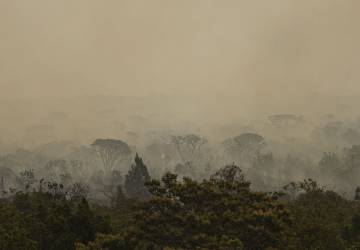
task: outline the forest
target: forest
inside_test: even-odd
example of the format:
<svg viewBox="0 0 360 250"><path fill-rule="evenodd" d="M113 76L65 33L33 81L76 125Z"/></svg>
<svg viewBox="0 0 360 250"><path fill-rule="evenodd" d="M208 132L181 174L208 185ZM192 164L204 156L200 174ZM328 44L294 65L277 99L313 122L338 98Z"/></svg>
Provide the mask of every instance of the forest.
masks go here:
<svg viewBox="0 0 360 250"><path fill-rule="evenodd" d="M46 1L42 0L0 0L0 250L360 250L360 60L360 0L318 0L314 1L284 0L195 0L113 0L109 1L89 0Z"/></svg>
<svg viewBox="0 0 360 250"><path fill-rule="evenodd" d="M141 147L119 139L99 138L87 145L64 141L43 144L31 150L21 148L0 156L0 249L44 249L105 250L128 249L253 249L360 249L360 189L358 181L360 174L360 144L356 144L360 137L354 123L329 122L313 129L311 135L316 144L309 143L299 149L299 141L286 139L287 145L274 142L259 133L245 132L228 138L217 144L212 140L198 134L158 135ZM270 124L284 131L305 125L304 117L292 115L275 115L268 117ZM343 145L342 149L320 153L325 142ZM314 149L311 154L308 148Z"/></svg>

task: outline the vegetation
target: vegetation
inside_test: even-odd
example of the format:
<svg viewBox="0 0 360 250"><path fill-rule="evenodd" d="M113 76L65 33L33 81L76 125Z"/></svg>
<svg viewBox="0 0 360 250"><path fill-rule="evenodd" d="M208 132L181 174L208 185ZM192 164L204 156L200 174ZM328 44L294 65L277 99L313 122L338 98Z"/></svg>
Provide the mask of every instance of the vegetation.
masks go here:
<svg viewBox="0 0 360 250"><path fill-rule="evenodd" d="M223 142L224 155L233 155L234 163L219 168L214 165L220 157L217 151L210 149L208 141L200 136L190 135L171 137L169 144L157 143L155 152L163 154L163 161L157 161L168 168L173 163L172 171L163 171L161 178L151 177L154 170L136 153L133 164L126 160L131 153L130 146L121 140L98 139L88 148L75 149L69 158L45 160L30 152L12 155L12 165L17 157L24 160L21 165L31 160L44 167L37 167L35 163L19 171L14 168L0 167L0 250L27 249L113 250L122 249L202 249L247 249L251 250L272 249L360 249L360 187L354 186L359 173L360 146L355 145L345 149L343 155L333 152L325 152L315 168L307 168L308 161L291 156L281 160L266 148L265 138L257 134L245 133ZM281 187L295 171L301 169L310 176L322 172L321 183L309 178L289 182ZM353 189L351 194L329 189L326 184L339 184L347 182ZM90 172L86 164L99 166ZM85 159L76 158L76 154L85 155ZM122 172L127 164L127 175ZM236 161L243 163L240 168ZM295 170L287 172L291 166ZM147 148L145 152L154 152Z"/></svg>
<svg viewBox="0 0 360 250"><path fill-rule="evenodd" d="M296 183L290 183L280 192L269 193L253 191L240 168L234 165L226 166L215 173L208 179L199 182L190 178L179 180L175 174L167 173L159 180L150 180L146 168L141 158L136 154L135 162L126 178L127 196L119 188L117 198L109 208L96 203L90 206L84 195L75 195L65 190L62 184L41 181L29 192L18 191L1 200L0 213L0 249L76 249L80 250L95 249L273 249L357 249L360 245L359 231L360 225L360 206L357 201L345 199L335 192L324 189L311 179ZM33 178L33 173L27 172L22 175L30 176L23 181L28 184ZM129 198L134 194L136 199Z"/></svg>

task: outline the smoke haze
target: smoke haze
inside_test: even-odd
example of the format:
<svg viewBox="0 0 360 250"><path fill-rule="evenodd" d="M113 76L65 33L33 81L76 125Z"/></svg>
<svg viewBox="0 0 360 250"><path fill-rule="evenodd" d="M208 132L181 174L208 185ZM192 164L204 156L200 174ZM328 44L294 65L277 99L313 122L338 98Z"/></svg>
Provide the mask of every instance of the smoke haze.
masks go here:
<svg viewBox="0 0 360 250"><path fill-rule="evenodd" d="M89 135L95 132L94 125L108 131L108 123L94 124L99 120L104 120L95 114L111 109L119 113L126 112L153 118L158 115L156 126L163 121L174 118L202 126L219 121L233 123L275 113L294 113L310 116L329 113L339 115L356 115L357 97L360 91L358 66L360 56L359 1L353 0L342 1L338 0L294 1L285 0L265 1L213 1L205 0L189 1L137 1L107 1L81 0L77 1L1 0L0 5L0 97L3 101L0 110L4 119L2 127L4 138L34 126L59 123L54 116L73 129L64 131L58 137L84 130L83 124L87 124ZM61 113L74 117L67 124Z"/></svg>

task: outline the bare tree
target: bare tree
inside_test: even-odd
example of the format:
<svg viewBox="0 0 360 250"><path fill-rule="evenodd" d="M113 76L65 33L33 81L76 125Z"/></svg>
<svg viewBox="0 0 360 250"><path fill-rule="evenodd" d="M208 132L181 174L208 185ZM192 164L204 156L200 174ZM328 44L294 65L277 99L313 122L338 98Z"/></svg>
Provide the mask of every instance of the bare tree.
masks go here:
<svg viewBox="0 0 360 250"><path fill-rule="evenodd" d="M104 169L107 174L110 174L118 160L122 160L131 154L131 150L128 145L128 144L120 140L110 139L96 139L92 144L99 156L103 164Z"/></svg>

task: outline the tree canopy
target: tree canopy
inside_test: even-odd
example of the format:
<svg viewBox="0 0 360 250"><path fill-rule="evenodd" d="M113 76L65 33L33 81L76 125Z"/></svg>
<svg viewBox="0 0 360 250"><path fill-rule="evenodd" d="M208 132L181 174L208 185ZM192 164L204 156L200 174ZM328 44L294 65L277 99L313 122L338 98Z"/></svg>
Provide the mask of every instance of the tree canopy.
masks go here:
<svg viewBox="0 0 360 250"><path fill-rule="evenodd" d="M106 172L109 173L112 171L115 164L120 158L129 156L131 154L131 150L127 143L120 140L110 139L96 139L92 144L92 145L95 149L100 157Z"/></svg>

